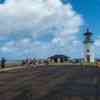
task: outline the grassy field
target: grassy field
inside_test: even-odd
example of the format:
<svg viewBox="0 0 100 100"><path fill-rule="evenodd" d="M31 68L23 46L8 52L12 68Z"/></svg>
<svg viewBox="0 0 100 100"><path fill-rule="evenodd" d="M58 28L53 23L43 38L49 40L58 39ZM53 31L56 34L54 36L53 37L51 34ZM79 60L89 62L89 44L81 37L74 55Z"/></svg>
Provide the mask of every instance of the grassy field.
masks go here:
<svg viewBox="0 0 100 100"><path fill-rule="evenodd" d="M5 66L6 68L15 67L19 66L19 64L6 64Z"/></svg>
<svg viewBox="0 0 100 100"><path fill-rule="evenodd" d="M16 67L20 65L21 65L21 60L7 60L5 64L5 68L9 68ZM1 64L0 67L1 69Z"/></svg>

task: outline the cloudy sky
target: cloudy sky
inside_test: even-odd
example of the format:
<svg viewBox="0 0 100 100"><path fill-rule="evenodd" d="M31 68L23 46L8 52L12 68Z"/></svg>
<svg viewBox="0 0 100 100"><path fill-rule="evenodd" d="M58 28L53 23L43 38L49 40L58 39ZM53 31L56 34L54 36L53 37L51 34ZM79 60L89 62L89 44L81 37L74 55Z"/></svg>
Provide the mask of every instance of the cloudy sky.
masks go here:
<svg viewBox="0 0 100 100"><path fill-rule="evenodd" d="M96 57L100 57L100 51L99 53L100 47L100 37L99 32L100 32L99 28L100 24L100 15L99 11L100 7L100 1L98 0L0 0L0 57L5 57L11 59L19 59L29 57L33 57L42 58L47 57L54 54L64 54L73 57L82 57L83 55L82 51L83 49L82 40L83 42L83 32L84 34L86 28L89 27L92 32L93 30L95 43L94 44L96 53Z"/></svg>

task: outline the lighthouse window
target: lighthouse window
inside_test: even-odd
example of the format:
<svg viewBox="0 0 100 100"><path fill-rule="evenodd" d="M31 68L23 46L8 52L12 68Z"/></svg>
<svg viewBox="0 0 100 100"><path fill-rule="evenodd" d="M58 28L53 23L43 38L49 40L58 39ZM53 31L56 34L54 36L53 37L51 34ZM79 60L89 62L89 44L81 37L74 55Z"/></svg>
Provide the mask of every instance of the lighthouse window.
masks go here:
<svg viewBox="0 0 100 100"><path fill-rule="evenodd" d="M90 52L89 48L88 50L87 48L87 52Z"/></svg>

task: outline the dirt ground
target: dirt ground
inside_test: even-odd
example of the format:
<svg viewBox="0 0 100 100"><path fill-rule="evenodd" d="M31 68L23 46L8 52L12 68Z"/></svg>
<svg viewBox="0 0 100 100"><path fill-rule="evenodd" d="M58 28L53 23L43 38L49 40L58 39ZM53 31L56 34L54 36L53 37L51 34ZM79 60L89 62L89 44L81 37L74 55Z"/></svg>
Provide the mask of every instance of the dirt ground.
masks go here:
<svg viewBox="0 0 100 100"><path fill-rule="evenodd" d="M36 66L32 65L34 66L20 66L16 68L11 69L7 69L0 71L0 100L100 100L100 69L94 68L88 67L90 68L82 68L81 66L77 65L48 65Z"/></svg>

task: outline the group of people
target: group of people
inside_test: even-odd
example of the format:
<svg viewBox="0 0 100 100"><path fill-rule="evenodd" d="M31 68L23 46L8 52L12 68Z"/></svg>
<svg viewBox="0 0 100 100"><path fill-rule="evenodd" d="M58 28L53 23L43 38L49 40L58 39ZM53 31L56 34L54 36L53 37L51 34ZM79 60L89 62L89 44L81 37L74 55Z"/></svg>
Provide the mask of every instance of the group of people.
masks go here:
<svg viewBox="0 0 100 100"><path fill-rule="evenodd" d="M33 59L25 59L27 60L22 60L22 65L29 64L36 64L36 60L35 59L31 60Z"/></svg>
<svg viewBox="0 0 100 100"><path fill-rule="evenodd" d="M27 64L29 65L34 64L32 65L41 64L48 64L48 61L44 60L43 61L34 59L27 59L22 61L22 65L27 65Z"/></svg>
<svg viewBox="0 0 100 100"><path fill-rule="evenodd" d="M22 60L21 66L22 65L29 65L34 64L32 65L41 64L48 64L48 61L44 60L44 61L33 59L25 59L27 60ZM6 59L3 57L2 56L0 63L1 68L5 68L6 66Z"/></svg>

